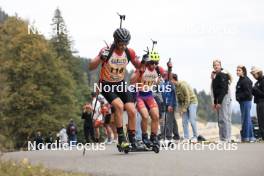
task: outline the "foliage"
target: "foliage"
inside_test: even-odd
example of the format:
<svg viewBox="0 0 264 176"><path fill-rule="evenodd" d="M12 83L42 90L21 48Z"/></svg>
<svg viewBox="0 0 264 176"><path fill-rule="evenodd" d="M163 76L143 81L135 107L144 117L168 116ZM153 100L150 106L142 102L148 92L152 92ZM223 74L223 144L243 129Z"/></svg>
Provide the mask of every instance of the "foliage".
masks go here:
<svg viewBox="0 0 264 176"><path fill-rule="evenodd" d="M3 176L14 176L12 175L21 176L37 175L40 176L83 176L88 174L73 173L71 172L65 172L58 170L49 170L40 165L36 166L32 166L28 161L27 159L23 159L21 162L3 161L0 160L0 175Z"/></svg>
<svg viewBox="0 0 264 176"><path fill-rule="evenodd" d="M197 113L200 120L210 122L216 122L217 120L217 114L212 109L212 103L211 96L209 95L204 91L197 92L195 89L196 96L197 94L198 102L198 108Z"/></svg>
<svg viewBox="0 0 264 176"><path fill-rule="evenodd" d="M59 131L63 124L66 125L71 118L75 119L77 122L80 121L80 107L86 101L89 94L87 75L83 68L84 59L74 56L70 49L70 42L63 42L69 40L66 34L64 40L59 40L55 43L52 41L60 36L53 36L52 40L48 40L43 36L38 34L28 33L28 23L18 17L8 17L3 24L0 24L0 83L0 133L12 140L16 148L23 147L26 141L33 139L37 131L41 131L43 135L47 135L51 131L54 136ZM57 48L63 48L66 50L60 50Z"/></svg>

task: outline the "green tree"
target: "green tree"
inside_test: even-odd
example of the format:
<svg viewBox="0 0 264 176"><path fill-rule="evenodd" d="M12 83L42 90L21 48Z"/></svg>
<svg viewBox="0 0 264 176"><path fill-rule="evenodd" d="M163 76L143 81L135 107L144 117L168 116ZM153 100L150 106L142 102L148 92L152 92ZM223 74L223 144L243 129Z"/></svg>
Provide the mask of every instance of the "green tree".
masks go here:
<svg viewBox="0 0 264 176"><path fill-rule="evenodd" d="M75 116L76 112L76 97L74 96L75 84L70 72L64 67L64 63L59 59L56 59L56 54L50 44L43 36L34 34L28 34L27 28L28 24L24 21L17 17L9 17L0 28L0 62L1 88L0 95L1 99L0 103L1 111L1 124L8 128L1 129L6 134L11 136L17 147L21 147L25 141L32 136L37 129L47 133L50 131L54 132L60 129L62 123Z"/></svg>
<svg viewBox="0 0 264 176"><path fill-rule="evenodd" d="M67 61L72 55L71 46L71 42L69 39L68 33L65 22L62 16L61 11L57 8L54 13L54 17L52 19L52 37L51 42L58 56L59 57L65 61Z"/></svg>
<svg viewBox="0 0 264 176"><path fill-rule="evenodd" d="M66 25L61 13L61 11L57 8L54 13L54 17L52 19L52 32L53 34L51 39L51 43L57 54L57 58L61 59L64 63L65 64L65 68L71 73L72 77L76 84L75 95L77 99L77 105L80 105L79 106L86 100L89 93L87 77L87 73L83 70L83 66L84 62L82 58L74 56L73 55L73 51L70 49L73 48L72 43L70 39Z"/></svg>
<svg viewBox="0 0 264 176"><path fill-rule="evenodd" d="M217 120L217 114L212 109L212 103L211 96L204 91L197 92L197 90L194 90L197 96L199 104L198 103L198 108L197 113L199 118L204 121L216 122Z"/></svg>
<svg viewBox="0 0 264 176"><path fill-rule="evenodd" d="M86 67L87 69L87 63L83 58L79 57L73 55L74 52L72 51L73 45L71 40L63 17L61 11L57 8L54 13L54 17L52 19L52 33L53 33L52 37L50 41L55 51L57 56L56 58L61 60L64 64L65 69L69 71L71 75L70 75L74 82L75 87L74 92L74 97L76 98L75 109L77 110L75 114L75 120L78 125L78 129L82 129L82 126L80 118L81 114L80 115L81 110L80 110L85 101L87 101L89 98L91 90L89 86L87 78L88 76L86 70L83 68ZM78 137L79 139L83 137L83 133L78 133L79 135Z"/></svg>

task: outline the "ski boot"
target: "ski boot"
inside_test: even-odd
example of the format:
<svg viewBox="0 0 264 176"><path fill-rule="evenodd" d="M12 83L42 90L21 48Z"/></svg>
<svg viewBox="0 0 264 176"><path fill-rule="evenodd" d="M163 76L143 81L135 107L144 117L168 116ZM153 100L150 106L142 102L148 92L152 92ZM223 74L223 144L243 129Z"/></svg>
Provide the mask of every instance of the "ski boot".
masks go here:
<svg viewBox="0 0 264 176"><path fill-rule="evenodd" d="M119 152L123 152L128 153L128 152L130 149L130 145L129 144L126 140L124 135L122 134L123 135L119 135L118 138L118 142L117 147Z"/></svg>
<svg viewBox="0 0 264 176"><path fill-rule="evenodd" d="M153 145L152 144L152 149L155 153L159 153L160 149L160 146L159 141L157 135L152 133L150 137L150 141L151 141Z"/></svg>
<svg viewBox="0 0 264 176"><path fill-rule="evenodd" d="M147 148L151 148L153 145L153 143L149 140L148 135L147 133L143 134L142 135L142 141L146 146Z"/></svg>
<svg viewBox="0 0 264 176"><path fill-rule="evenodd" d="M144 151L146 150L146 146L145 148L144 144L140 143L141 142L136 141L135 136L135 134L130 132L128 135L129 141L131 145L129 146L131 146L131 150L130 150L131 152Z"/></svg>

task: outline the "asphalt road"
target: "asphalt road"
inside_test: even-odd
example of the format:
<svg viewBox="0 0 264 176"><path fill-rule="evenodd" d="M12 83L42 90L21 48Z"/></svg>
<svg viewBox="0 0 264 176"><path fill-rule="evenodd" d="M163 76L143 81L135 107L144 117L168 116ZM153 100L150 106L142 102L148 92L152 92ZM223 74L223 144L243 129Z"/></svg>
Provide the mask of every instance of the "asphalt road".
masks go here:
<svg viewBox="0 0 264 176"><path fill-rule="evenodd" d="M158 154L151 152L144 152L124 154L118 152L114 145L107 145L105 151L87 151L85 156L82 155L82 151L75 150L69 151L38 151L16 152L8 153L4 154L3 159L20 160L26 158L33 164L42 163L45 167L77 172L90 173L91 175L114 176L170 176L174 175L181 176L264 176L264 143L257 143L255 144L237 144L237 150L229 151L223 151L211 150L207 147L203 150L195 150L187 151L182 148L176 150L162 151Z"/></svg>

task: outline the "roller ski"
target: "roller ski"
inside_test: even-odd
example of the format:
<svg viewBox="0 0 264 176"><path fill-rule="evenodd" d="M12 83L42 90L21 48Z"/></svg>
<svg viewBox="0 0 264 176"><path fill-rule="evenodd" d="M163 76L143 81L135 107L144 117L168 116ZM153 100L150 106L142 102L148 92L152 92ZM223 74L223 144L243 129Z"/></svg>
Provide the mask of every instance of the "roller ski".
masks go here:
<svg viewBox="0 0 264 176"><path fill-rule="evenodd" d="M125 152L123 153L128 154L130 152L138 152L155 151L157 153L159 152L159 148L155 146L152 143L149 149L144 143L141 143L136 141L134 136L133 135L129 135L129 140L131 143L124 142L124 141L118 144L117 147L119 152Z"/></svg>
<svg viewBox="0 0 264 176"><path fill-rule="evenodd" d="M120 145L118 142L117 147L119 152L123 152L127 154L132 148L130 144L126 142L122 142Z"/></svg>
<svg viewBox="0 0 264 176"><path fill-rule="evenodd" d="M123 143L117 145L118 151L121 152L125 152L123 153L128 154L130 152L139 152L148 151L148 149L143 145L139 143L133 143L135 144L127 143L123 142Z"/></svg>
<svg viewBox="0 0 264 176"><path fill-rule="evenodd" d="M160 149L159 150L159 145L153 145L152 143L152 145L148 147L144 145L140 144L142 143L136 143L138 144L134 144L137 146L133 146L133 144L130 144L126 146L123 146L118 144L117 147L119 152L125 152L123 153L128 154L130 152L145 152L154 151L155 153L159 153Z"/></svg>
<svg viewBox="0 0 264 176"><path fill-rule="evenodd" d="M148 135L146 134L142 134L142 142L144 143L145 147L145 151L154 151L155 153L159 153L160 149L160 146L157 136L151 136L151 139L148 139Z"/></svg>

